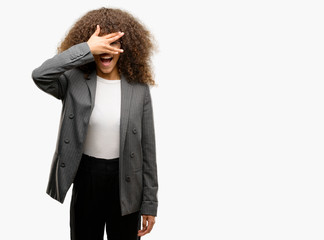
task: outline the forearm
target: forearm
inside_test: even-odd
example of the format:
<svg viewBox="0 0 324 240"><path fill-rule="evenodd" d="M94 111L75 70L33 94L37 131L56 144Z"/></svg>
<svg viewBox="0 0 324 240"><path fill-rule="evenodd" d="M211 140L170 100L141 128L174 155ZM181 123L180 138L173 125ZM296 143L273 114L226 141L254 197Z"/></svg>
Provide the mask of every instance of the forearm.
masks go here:
<svg viewBox="0 0 324 240"><path fill-rule="evenodd" d="M47 60L40 66L33 70L32 74L32 78L37 86L42 90L50 94L59 99L60 99L64 96L67 84L67 80L63 73L68 70L83 65L92 61L94 61L94 56L93 56L87 43L83 42L84 43L77 44Z"/></svg>

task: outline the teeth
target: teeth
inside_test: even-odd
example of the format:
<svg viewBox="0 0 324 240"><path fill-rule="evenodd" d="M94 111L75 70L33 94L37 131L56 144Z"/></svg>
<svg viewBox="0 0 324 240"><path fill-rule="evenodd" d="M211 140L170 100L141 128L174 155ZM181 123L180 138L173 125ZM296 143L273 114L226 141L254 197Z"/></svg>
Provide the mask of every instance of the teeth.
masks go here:
<svg viewBox="0 0 324 240"><path fill-rule="evenodd" d="M101 57L104 59L112 59L112 57Z"/></svg>

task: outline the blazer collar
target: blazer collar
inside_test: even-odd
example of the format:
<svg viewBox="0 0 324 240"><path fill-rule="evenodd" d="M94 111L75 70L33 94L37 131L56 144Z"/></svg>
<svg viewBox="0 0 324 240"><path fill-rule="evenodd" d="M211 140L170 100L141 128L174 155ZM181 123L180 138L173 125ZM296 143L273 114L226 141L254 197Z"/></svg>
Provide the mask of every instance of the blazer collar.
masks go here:
<svg viewBox="0 0 324 240"><path fill-rule="evenodd" d="M121 76L121 106L120 127L120 153L122 153L126 136L127 125L129 117L129 113L132 95L133 89L133 84L129 83L126 78L122 73ZM90 74L88 79L86 79L86 83L89 89L90 94L91 108L91 114L95 104L95 97L97 82L97 77L96 70L93 70Z"/></svg>

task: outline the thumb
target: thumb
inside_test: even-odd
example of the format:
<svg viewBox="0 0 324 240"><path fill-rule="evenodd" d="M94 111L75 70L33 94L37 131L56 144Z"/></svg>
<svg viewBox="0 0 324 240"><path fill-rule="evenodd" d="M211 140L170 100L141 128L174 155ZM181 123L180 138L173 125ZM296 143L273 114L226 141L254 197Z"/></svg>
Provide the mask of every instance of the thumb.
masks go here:
<svg viewBox="0 0 324 240"><path fill-rule="evenodd" d="M100 32L100 27L101 26L97 25L96 30L94 33L95 36L98 36Z"/></svg>

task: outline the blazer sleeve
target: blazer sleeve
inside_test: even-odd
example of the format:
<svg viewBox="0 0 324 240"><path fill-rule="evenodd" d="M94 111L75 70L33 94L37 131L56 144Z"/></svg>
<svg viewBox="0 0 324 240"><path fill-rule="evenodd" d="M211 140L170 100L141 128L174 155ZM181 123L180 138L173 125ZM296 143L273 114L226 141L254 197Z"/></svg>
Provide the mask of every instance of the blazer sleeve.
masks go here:
<svg viewBox="0 0 324 240"><path fill-rule="evenodd" d="M141 209L141 214L157 216L158 198L158 178L157 174L156 151L155 138L154 121L152 105L152 101L149 87L146 83L146 94L144 104L142 123L142 137L143 159L143 199Z"/></svg>
<svg viewBox="0 0 324 240"><path fill-rule="evenodd" d="M32 71L32 78L35 84L43 91L53 96L58 99L64 99L68 83L67 78L64 73L66 71L79 66L83 65L92 61L94 61L94 57L91 52L89 46L86 41L81 43L77 44L51 58L46 60L43 64Z"/></svg>

